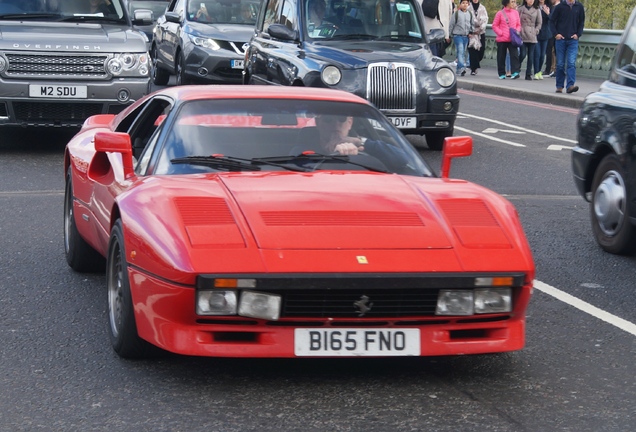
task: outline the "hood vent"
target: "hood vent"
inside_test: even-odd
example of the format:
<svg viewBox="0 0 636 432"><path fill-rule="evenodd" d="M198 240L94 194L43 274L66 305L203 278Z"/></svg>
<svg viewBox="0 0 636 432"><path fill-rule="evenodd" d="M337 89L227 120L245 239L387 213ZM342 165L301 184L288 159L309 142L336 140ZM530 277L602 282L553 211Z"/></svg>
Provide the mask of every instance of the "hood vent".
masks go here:
<svg viewBox="0 0 636 432"><path fill-rule="evenodd" d="M466 199L456 199L454 200L439 200L438 204L445 214L452 226L459 227L499 227L499 224L486 204L482 200Z"/></svg>

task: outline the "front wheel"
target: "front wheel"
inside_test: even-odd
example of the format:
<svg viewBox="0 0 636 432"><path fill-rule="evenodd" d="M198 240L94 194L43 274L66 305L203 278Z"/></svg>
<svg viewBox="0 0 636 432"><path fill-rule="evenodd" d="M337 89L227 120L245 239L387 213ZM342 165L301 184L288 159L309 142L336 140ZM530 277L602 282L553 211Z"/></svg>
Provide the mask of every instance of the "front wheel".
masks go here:
<svg viewBox="0 0 636 432"><path fill-rule="evenodd" d="M177 62L175 70L176 70L176 85L187 85L191 83L189 78L186 76L185 63L185 59L182 52L177 56Z"/></svg>
<svg viewBox="0 0 636 432"><path fill-rule="evenodd" d="M601 162L594 176L592 187L592 199L590 210L593 233L597 242L605 251L615 254L627 255L633 253L636 247L636 228L631 224L628 212L627 199L624 171L617 156L612 154L605 157Z"/></svg>
<svg viewBox="0 0 636 432"><path fill-rule="evenodd" d="M77 228L75 220L73 200L73 191L71 169L70 166L67 171L64 202L64 238L65 256L68 264L74 271L81 272L96 272L103 271L105 262L104 258L82 238Z"/></svg>
<svg viewBox="0 0 636 432"><path fill-rule="evenodd" d="M169 72L166 70L159 67L158 60L158 54L156 46L152 50L151 58L152 64L151 76L154 84L157 85L163 86L168 84L170 76Z"/></svg>
<svg viewBox="0 0 636 432"><path fill-rule="evenodd" d="M439 151L443 150L444 142L445 138L453 136L453 131L446 131L444 132L427 132L425 135L427 145L430 150Z"/></svg>
<svg viewBox="0 0 636 432"><path fill-rule="evenodd" d="M121 220L117 220L113 227L109 244L106 274L108 295L109 336L114 350L121 358L134 359L146 358L151 354L153 346L139 337L135 319L125 251L123 229Z"/></svg>

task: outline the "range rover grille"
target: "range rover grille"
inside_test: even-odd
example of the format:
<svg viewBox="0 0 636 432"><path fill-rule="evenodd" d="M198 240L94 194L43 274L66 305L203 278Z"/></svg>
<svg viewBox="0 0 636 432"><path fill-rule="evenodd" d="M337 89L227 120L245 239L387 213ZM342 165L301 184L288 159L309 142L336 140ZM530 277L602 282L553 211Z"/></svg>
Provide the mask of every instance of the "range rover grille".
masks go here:
<svg viewBox="0 0 636 432"><path fill-rule="evenodd" d="M383 62L383 63L371 63L368 68L367 85L367 99L376 106L379 110L385 110L409 112L414 112L416 92L415 83L415 71L413 65L406 63L399 63Z"/></svg>
<svg viewBox="0 0 636 432"><path fill-rule="evenodd" d="M107 55L91 55L41 54L7 53L6 56L8 60L9 64L6 74L7 77L20 78L65 78L74 79L78 78L85 79L108 79L109 75L106 69Z"/></svg>

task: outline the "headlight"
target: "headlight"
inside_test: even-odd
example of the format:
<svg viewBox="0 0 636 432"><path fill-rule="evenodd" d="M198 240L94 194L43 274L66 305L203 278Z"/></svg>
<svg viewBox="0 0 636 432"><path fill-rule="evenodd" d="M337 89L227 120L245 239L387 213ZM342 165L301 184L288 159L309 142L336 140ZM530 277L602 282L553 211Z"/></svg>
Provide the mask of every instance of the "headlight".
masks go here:
<svg viewBox="0 0 636 432"><path fill-rule="evenodd" d="M322 80L328 85L334 86L339 83L342 77L340 70L336 67L331 65L323 69L321 76Z"/></svg>
<svg viewBox="0 0 636 432"><path fill-rule="evenodd" d="M512 309L511 292L511 288L489 288L485 289L475 289L474 309L476 314L510 312Z"/></svg>
<svg viewBox="0 0 636 432"><path fill-rule="evenodd" d="M6 70L8 63L4 56L0 55L0 72L4 72Z"/></svg>
<svg viewBox="0 0 636 432"><path fill-rule="evenodd" d="M221 290L215 289L213 290L203 290L197 291L197 298L196 311L197 315L236 315L237 311L237 295L235 290Z"/></svg>
<svg viewBox="0 0 636 432"><path fill-rule="evenodd" d="M148 57L147 53L121 53L115 54L110 58L106 66L109 73L115 76L148 76L149 71L148 64Z"/></svg>
<svg viewBox="0 0 636 432"><path fill-rule="evenodd" d="M242 316L256 318L271 320L277 320L280 316L281 300L281 296L253 291L242 290L239 306L238 314Z"/></svg>
<svg viewBox="0 0 636 432"><path fill-rule="evenodd" d="M189 35L190 39L195 45L213 50L218 50L221 48L219 44L213 39L200 37L191 35Z"/></svg>
<svg viewBox="0 0 636 432"><path fill-rule="evenodd" d="M438 70L436 75L436 79L440 86L445 87L449 87L453 84L455 80L455 76L454 72L450 69L445 67Z"/></svg>
<svg viewBox="0 0 636 432"><path fill-rule="evenodd" d="M472 290L439 290L436 312L436 315L472 315L474 310L474 298Z"/></svg>

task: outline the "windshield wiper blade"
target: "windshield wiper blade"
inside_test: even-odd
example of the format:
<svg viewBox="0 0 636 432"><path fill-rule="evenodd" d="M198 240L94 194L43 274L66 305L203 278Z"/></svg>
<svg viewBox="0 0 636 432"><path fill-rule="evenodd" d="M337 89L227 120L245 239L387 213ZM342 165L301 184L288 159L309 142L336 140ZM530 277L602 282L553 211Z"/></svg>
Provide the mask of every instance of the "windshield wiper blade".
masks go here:
<svg viewBox="0 0 636 432"><path fill-rule="evenodd" d="M21 20L26 19L31 19L54 18L58 18L62 15L58 14L52 14L34 13L32 14L24 12L26 13L14 14L8 14L0 15L0 19L10 20L17 19Z"/></svg>
<svg viewBox="0 0 636 432"><path fill-rule="evenodd" d="M334 36L329 39L332 40L339 40L358 39L373 39L377 36L373 35L367 34L335 34Z"/></svg>
<svg viewBox="0 0 636 432"><path fill-rule="evenodd" d="M84 22L89 22L93 21L100 22L104 22L121 23L122 21L121 19L108 17L104 16L88 15L83 15L65 16L59 15L58 22L77 22L75 21Z"/></svg>
<svg viewBox="0 0 636 432"><path fill-rule="evenodd" d="M307 152L304 152L298 155L290 156L285 157L290 160L307 159L307 160L320 162L333 161L344 163L360 167L373 172L387 173L390 171L383 169L352 161L349 155L345 155L335 154L325 155L311 151ZM280 159L271 158L276 161L282 161L286 159ZM365 153L361 155L370 156ZM270 158L266 158L264 159L269 160Z"/></svg>
<svg viewBox="0 0 636 432"><path fill-rule="evenodd" d="M205 166L213 168L226 169L229 171L260 171L261 167L253 165L248 159L247 161L234 158L230 158L223 156L213 156L190 156L172 159L170 162L174 164L188 164Z"/></svg>

